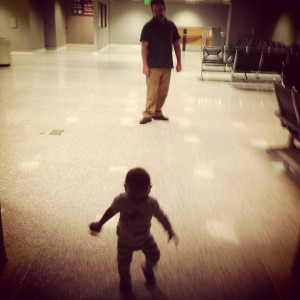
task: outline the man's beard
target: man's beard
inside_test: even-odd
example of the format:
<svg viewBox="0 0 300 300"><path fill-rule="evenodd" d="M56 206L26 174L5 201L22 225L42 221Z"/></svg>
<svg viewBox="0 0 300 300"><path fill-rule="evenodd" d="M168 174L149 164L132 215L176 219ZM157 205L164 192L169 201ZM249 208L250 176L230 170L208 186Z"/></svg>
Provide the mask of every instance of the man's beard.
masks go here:
<svg viewBox="0 0 300 300"><path fill-rule="evenodd" d="M164 16L163 14L158 14L154 17L157 21L162 22L163 21L165 17Z"/></svg>

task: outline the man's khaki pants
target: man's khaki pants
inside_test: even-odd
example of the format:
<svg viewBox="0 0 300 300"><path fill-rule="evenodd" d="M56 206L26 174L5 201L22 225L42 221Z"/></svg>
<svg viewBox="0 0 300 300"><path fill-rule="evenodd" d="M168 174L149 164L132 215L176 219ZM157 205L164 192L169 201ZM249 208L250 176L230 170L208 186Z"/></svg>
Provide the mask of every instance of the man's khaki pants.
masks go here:
<svg viewBox="0 0 300 300"><path fill-rule="evenodd" d="M162 108L164 104L166 98L168 94L169 87L171 75L171 68L150 68L150 75L146 78L147 90L146 109L143 113L143 117L150 118L154 116L162 116Z"/></svg>

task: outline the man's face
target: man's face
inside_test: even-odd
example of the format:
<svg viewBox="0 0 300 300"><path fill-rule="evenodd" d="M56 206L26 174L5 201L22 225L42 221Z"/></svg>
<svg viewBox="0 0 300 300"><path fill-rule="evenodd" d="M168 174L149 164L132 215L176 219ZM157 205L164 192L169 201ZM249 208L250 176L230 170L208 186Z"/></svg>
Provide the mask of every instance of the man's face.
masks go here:
<svg viewBox="0 0 300 300"><path fill-rule="evenodd" d="M152 7L152 11L153 17L159 20L163 20L165 15L165 10L164 5L160 4L154 4Z"/></svg>

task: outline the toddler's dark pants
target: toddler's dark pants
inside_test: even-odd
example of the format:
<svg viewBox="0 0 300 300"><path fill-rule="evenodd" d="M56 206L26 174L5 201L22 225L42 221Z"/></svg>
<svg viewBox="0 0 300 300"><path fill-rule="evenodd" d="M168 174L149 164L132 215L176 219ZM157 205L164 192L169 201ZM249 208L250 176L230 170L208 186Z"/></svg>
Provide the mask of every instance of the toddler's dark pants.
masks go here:
<svg viewBox="0 0 300 300"><path fill-rule="evenodd" d="M155 241L151 235L145 241L140 247L133 247L123 244L118 240L118 252L117 256L118 268L119 273L121 278L125 279L126 278L130 279L130 266L132 259L134 250L135 251L141 250L144 254L146 259L145 268L148 269L152 269L156 265L159 260L160 256L160 251Z"/></svg>

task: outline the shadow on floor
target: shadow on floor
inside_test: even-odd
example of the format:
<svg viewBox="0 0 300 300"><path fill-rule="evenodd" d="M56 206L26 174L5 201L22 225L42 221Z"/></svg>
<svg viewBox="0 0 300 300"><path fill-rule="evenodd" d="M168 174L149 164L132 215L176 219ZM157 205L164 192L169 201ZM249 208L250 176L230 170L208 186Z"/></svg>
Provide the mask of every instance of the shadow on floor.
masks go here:
<svg viewBox="0 0 300 300"><path fill-rule="evenodd" d="M296 147L289 147L285 146L287 147L269 148L267 152L272 160L282 162L284 166L285 173L294 183L299 189L300 187L300 148Z"/></svg>
<svg viewBox="0 0 300 300"><path fill-rule="evenodd" d="M289 295L289 299L292 300L296 300L300 299L300 227L299 230L298 242L295 254L293 259L293 263L291 269L292 278Z"/></svg>

